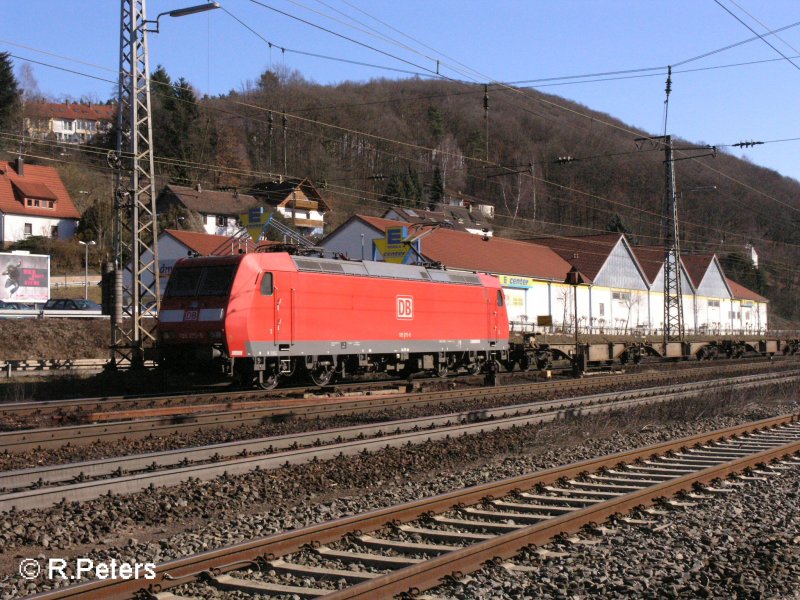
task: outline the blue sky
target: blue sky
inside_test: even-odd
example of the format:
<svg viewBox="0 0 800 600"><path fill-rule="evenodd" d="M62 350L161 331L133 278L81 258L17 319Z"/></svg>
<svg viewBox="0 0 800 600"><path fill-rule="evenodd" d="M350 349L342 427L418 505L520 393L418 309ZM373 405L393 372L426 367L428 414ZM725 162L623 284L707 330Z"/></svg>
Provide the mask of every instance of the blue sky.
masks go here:
<svg viewBox="0 0 800 600"><path fill-rule="evenodd" d="M162 16L159 35L149 35L151 68L161 63L174 78L185 76L200 92L215 95L241 89L273 64L298 70L305 78L322 84L410 76L392 69L430 76L436 72L459 80L516 82L653 68L659 69L614 76L532 83L541 91L566 97L656 134L662 134L665 66L675 64L668 132L697 143L730 144L745 140L771 141L800 137L797 109L800 95L800 58L784 59L800 56L800 24L767 38L774 49L760 39L695 60L691 59L754 37L754 33L727 11L733 13L759 34L800 22L800 2L793 0L516 0L406 0L401 2L384 0L219 0L225 9L176 19ZM25 0L5 9L0 24L0 51L82 73L71 73L28 62L41 91L54 97L107 99L116 95L115 75L118 66L120 5L116 0ZM800 180L799 141L769 143L748 149L730 148L736 155ZM147 16L199 3L203 0L147 0ZM375 65L381 68L306 56L293 50ZM18 71L24 60L14 59Z"/></svg>

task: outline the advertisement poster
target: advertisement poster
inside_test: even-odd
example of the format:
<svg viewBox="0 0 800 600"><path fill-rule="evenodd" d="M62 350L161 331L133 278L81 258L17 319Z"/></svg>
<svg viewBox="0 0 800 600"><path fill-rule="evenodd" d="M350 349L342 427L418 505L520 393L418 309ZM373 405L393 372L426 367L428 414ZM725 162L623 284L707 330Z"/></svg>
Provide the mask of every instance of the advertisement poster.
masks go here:
<svg viewBox="0 0 800 600"><path fill-rule="evenodd" d="M0 253L0 300L12 302L43 303L49 299L50 281L50 257L46 255Z"/></svg>

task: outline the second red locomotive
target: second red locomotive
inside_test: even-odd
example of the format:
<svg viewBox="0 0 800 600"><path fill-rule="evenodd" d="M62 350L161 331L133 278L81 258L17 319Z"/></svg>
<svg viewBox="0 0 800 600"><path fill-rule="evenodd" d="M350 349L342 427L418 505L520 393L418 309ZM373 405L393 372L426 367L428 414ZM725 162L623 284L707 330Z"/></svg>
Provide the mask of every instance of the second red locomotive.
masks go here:
<svg viewBox="0 0 800 600"><path fill-rule="evenodd" d="M358 262L296 256L285 253L260 252L230 256L189 258L177 261L161 302L158 329L159 344L165 364L195 370L214 363L246 384L253 383L268 390L301 368L318 385L326 385L337 374L385 370L400 373L430 372L442 376L462 368L474 373L507 359L509 325L499 280L489 275L369 261Z"/></svg>

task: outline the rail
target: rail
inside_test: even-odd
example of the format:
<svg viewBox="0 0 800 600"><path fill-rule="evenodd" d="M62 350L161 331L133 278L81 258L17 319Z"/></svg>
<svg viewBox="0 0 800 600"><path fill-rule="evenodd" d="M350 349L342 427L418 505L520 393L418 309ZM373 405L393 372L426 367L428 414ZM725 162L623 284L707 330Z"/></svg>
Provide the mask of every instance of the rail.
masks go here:
<svg viewBox="0 0 800 600"><path fill-rule="evenodd" d="M429 589L455 573L467 573L480 568L488 560L509 558L528 545L545 543L558 534L575 532L588 523L600 523L612 516L703 485L707 495L722 489L708 486L717 479L755 467L765 476L777 476L781 469L797 467L800 441L796 415L788 415L585 461L471 487L391 507L263 537L157 564L153 580L99 579L37 594L38 600L141 597L143 593L156 594L202 578L223 588L227 585L255 587L256 583L224 575L267 561L279 569L290 568L307 576L345 572L294 564L286 557L306 547L319 555L352 564L380 561L383 572L358 578L359 583L344 589L306 588L304 596L323 596L337 600L347 598L390 598L398 594ZM380 533L384 528L409 529L446 537L447 532L422 528L437 520L444 523L483 528L484 535L461 535L458 545L448 546L390 540ZM395 558L377 553L331 550L331 544L354 538L361 544L405 555ZM469 516L454 519L444 516L451 511ZM262 593L275 586L257 583ZM489 503L494 510L472 508ZM424 555L432 558L411 558L408 554ZM423 520L420 526L406 525Z"/></svg>

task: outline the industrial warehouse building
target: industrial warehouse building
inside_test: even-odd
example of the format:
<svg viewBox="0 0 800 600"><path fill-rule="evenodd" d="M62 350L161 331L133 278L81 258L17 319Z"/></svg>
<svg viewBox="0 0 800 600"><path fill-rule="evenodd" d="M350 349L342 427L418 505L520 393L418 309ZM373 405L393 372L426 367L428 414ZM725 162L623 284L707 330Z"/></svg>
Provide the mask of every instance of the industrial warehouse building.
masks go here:
<svg viewBox="0 0 800 600"><path fill-rule="evenodd" d="M415 264L426 261L440 264L449 269L487 272L498 276L505 291L509 316L514 328L535 331L571 331L574 327L576 294L578 327L581 332L604 334L659 334L663 327L663 248L632 247L626 237L618 233L595 236L542 238L525 241L480 236L439 227L413 226L406 222L356 215L320 242L327 251L356 259L368 259ZM681 274L685 331L689 333L750 334L764 333L767 328L767 299L727 279L716 256L712 255L687 255L682 259ZM566 273L574 267L581 273L583 284L575 288L565 283Z"/></svg>

